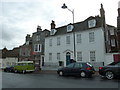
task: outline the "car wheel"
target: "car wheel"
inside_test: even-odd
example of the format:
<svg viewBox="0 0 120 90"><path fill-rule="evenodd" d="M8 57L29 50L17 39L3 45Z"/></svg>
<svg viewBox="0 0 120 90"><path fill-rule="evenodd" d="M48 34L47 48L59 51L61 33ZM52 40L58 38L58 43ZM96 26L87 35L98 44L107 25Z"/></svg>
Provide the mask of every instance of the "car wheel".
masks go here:
<svg viewBox="0 0 120 90"><path fill-rule="evenodd" d="M15 70L14 72L17 73L19 71Z"/></svg>
<svg viewBox="0 0 120 90"><path fill-rule="evenodd" d="M82 78L86 77L86 75L85 71L81 71L80 74L80 75Z"/></svg>
<svg viewBox="0 0 120 90"><path fill-rule="evenodd" d="M105 77L110 80L114 78L114 73L112 71L108 71L105 73Z"/></svg>
<svg viewBox="0 0 120 90"><path fill-rule="evenodd" d="M63 76L63 71L60 71L59 74L61 76Z"/></svg>
<svg viewBox="0 0 120 90"><path fill-rule="evenodd" d="M26 71L24 70L22 72L24 75Z"/></svg>

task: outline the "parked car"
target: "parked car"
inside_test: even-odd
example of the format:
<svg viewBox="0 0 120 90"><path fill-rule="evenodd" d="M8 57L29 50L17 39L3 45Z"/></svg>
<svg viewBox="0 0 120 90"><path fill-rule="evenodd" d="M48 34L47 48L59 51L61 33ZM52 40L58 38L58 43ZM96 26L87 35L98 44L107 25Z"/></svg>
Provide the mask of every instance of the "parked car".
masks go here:
<svg viewBox="0 0 120 90"><path fill-rule="evenodd" d="M72 63L66 66L67 67L59 68L57 71L57 72L60 76L67 75L75 75L83 77L91 77L93 73L94 75L95 71L94 68L91 64L87 63L83 63L75 62L73 63Z"/></svg>
<svg viewBox="0 0 120 90"><path fill-rule="evenodd" d="M22 72L23 74L27 72L33 72L35 69L33 61L21 61L17 63L14 67L14 72Z"/></svg>
<svg viewBox="0 0 120 90"><path fill-rule="evenodd" d="M14 66L10 66L5 68L4 67L4 72L14 72Z"/></svg>
<svg viewBox="0 0 120 90"><path fill-rule="evenodd" d="M111 79L115 78L116 77L120 77L120 61L116 62L113 62L106 66L100 67L99 68L99 73L101 76L105 76L106 78L110 80Z"/></svg>

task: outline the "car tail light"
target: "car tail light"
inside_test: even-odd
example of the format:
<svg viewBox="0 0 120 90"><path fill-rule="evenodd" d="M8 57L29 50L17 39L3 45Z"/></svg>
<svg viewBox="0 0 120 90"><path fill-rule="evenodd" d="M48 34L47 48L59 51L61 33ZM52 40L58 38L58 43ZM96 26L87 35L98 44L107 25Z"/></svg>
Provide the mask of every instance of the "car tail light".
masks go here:
<svg viewBox="0 0 120 90"><path fill-rule="evenodd" d="M99 67L99 69L102 69L104 67Z"/></svg>
<svg viewBox="0 0 120 90"><path fill-rule="evenodd" d="M86 70L91 70L91 68L89 67L87 67Z"/></svg>

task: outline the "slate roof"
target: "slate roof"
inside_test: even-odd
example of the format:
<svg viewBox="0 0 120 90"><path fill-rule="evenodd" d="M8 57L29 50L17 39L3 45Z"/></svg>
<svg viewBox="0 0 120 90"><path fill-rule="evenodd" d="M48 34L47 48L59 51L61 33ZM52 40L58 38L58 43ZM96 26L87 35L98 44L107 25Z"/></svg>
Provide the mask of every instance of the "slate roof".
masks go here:
<svg viewBox="0 0 120 90"><path fill-rule="evenodd" d="M67 25L60 27L54 29L58 31L53 35L52 36L60 35L74 32L83 31L95 28L98 28L102 26L101 21L101 17L97 16L93 17L94 16L91 16L89 17L85 20L81 22L74 23L74 27L73 31L69 32L67 32L67 26L69 25ZM96 26L92 28L89 28L88 25L88 21L94 19L96 20ZM47 36L50 37L50 36L51 35Z"/></svg>

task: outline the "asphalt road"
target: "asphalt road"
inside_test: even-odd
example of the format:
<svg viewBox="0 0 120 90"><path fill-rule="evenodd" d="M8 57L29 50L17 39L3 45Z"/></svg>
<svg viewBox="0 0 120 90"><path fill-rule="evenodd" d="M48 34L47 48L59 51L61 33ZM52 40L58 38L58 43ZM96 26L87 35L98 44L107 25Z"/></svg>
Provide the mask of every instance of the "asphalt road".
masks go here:
<svg viewBox="0 0 120 90"><path fill-rule="evenodd" d="M52 73L46 73L34 74L36 73L28 74L23 74L13 73L9 73L3 72L2 75L2 88L118 88L120 85L120 80L116 79L110 80L104 79L106 78L102 78L99 76L95 76L92 78L83 78L70 76L68 77L63 77L56 75L58 74Z"/></svg>

